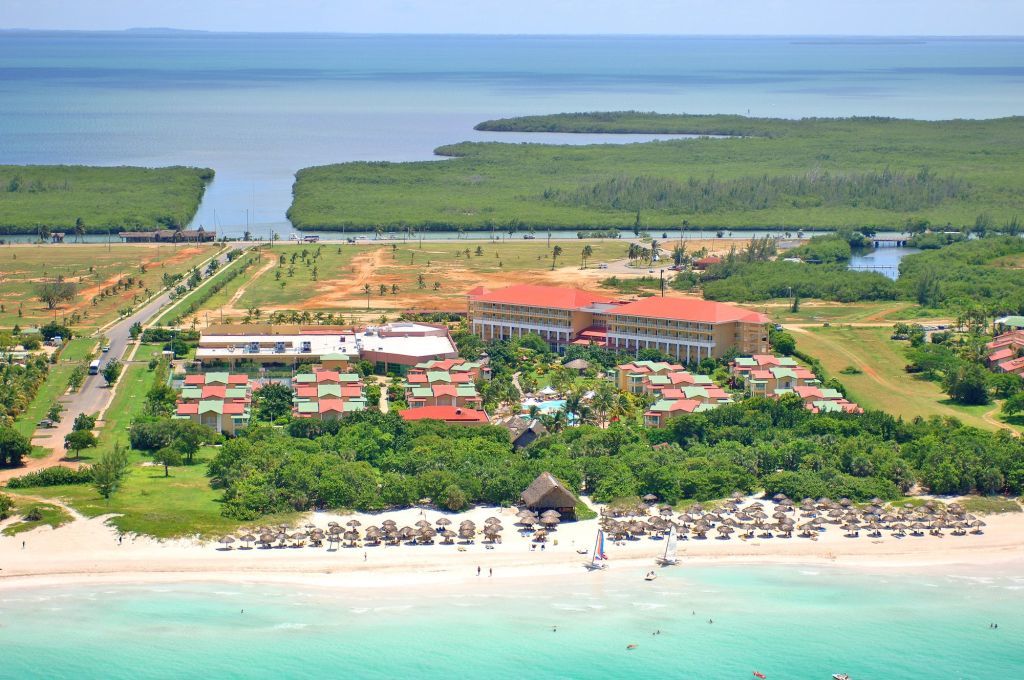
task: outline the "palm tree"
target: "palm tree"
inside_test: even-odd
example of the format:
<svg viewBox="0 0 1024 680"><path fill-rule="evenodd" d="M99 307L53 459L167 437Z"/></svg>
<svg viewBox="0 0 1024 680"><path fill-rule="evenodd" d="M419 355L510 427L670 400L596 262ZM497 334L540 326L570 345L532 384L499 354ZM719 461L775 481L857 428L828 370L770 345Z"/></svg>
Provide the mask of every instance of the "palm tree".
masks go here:
<svg viewBox="0 0 1024 680"><path fill-rule="evenodd" d="M609 412L614 406L617 399L617 391L614 385L609 382L602 382L596 389L592 403L598 414L600 423L603 427L607 422L607 416Z"/></svg>
<svg viewBox="0 0 1024 680"><path fill-rule="evenodd" d="M563 408L567 414L567 416L573 416L578 419L583 408L582 397L582 393L578 390L573 390L565 397L565 403ZM571 422L572 418L566 418Z"/></svg>
<svg viewBox="0 0 1024 680"><path fill-rule="evenodd" d="M554 270L556 265L556 259L562 255L563 249L560 245L555 245L552 251L552 264L551 269Z"/></svg>
<svg viewBox="0 0 1024 680"><path fill-rule="evenodd" d="M75 223L73 230L73 232L76 238L76 242L80 242L81 238L85 232L85 222L81 217L77 217Z"/></svg>
<svg viewBox="0 0 1024 680"><path fill-rule="evenodd" d="M588 259L593 255L593 249L591 245L588 244L583 247L581 255L582 259L582 264L584 269L586 268Z"/></svg>
<svg viewBox="0 0 1024 680"><path fill-rule="evenodd" d="M371 286L367 282L363 287L363 292L367 298L367 308L369 311L370 305Z"/></svg>

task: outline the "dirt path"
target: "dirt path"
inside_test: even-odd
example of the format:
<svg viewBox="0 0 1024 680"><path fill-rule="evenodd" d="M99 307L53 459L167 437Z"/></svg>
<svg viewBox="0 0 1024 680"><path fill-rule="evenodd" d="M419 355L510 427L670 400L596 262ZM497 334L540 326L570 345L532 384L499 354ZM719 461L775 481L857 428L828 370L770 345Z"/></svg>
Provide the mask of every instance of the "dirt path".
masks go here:
<svg viewBox="0 0 1024 680"><path fill-rule="evenodd" d="M981 417L985 422L1000 428L1009 430L1015 437L1020 437L1021 433L1011 427L993 416L1001 409L997 406L984 413Z"/></svg>
<svg viewBox="0 0 1024 680"><path fill-rule="evenodd" d="M42 503L55 506L60 508L66 512L75 520L85 519L86 517L70 506L59 500L52 498L45 498L32 495L21 494L18 490L11 490L9 494L16 497L20 500Z"/></svg>
<svg viewBox="0 0 1024 680"><path fill-rule="evenodd" d="M241 298L253 283L276 266L276 261L272 259L268 259L268 261L261 267L239 287L223 307L224 314L246 314L247 310L237 308L236 305Z"/></svg>

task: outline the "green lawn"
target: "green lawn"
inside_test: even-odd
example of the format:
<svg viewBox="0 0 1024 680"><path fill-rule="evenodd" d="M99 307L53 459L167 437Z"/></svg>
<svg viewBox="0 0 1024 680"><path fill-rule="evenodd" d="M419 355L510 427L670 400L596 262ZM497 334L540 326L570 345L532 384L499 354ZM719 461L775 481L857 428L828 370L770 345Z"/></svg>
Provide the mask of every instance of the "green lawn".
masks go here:
<svg viewBox="0 0 1024 680"><path fill-rule="evenodd" d="M911 320L920 320L943 317L943 313L932 310L925 310L913 303L905 301L869 301L849 303L829 302L817 300L802 300L799 310L795 313L791 311L792 300L777 300L749 305L767 313L777 323L811 324L816 323L863 323L894 324L898 321Z"/></svg>
<svg viewBox="0 0 1024 680"><path fill-rule="evenodd" d="M999 225L1024 212L1024 196L1018 190L1024 179L1024 118L944 121L919 121L870 118L793 120L687 116L637 118L627 114L606 127L618 132L651 128L652 122L676 132L744 130L743 137L687 139L635 144L568 146L539 144L457 143L437 150L449 160L400 163L353 162L299 170L288 218L301 229L371 229L382 224L388 228L449 229L458 227L488 231L494 227L631 228L639 210L641 227L656 230L677 228L683 221L702 228L783 227L787 228L900 227L908 217L922 217L936 224L973 224L978 213L988 213ZM550 117L519 127L525 130L581 129L580 118L603 123L616 114L592 114L567 120Z"/></svg>
<svg viewBox="0 0 1024 680"><path fill-rule="evenodd" d="M903 350L907 344L890 340L891 329L841 326L813 327L794 333L798 349L819 360L830 377L837 377L847 389L850 398L865 408L885 411L904 418L939 416L957 418L966 424L988 430L999 429L999 425L982 418L986 413L996 408L995 404L984 406L962 406L951 402L937 383L906 373L903 369L907 362ZM852 366L862 370L860 374L852 375L840 374L841 369Z"/></svg>
<svg viewBox="0 0 1024 680"><path fill-rule="evenodd" d="M213 170L187 167L148 168L134 167L39 166L2 165L0 169L0 184L6 191L0 191L0 233L35 233L39 225L47 225L54 231L67 231L69 241L77 219L82 219L87 233L98 233L165 228L168 220L186 226L195 214L208 182L213 180Z"/></svg>
<svg viewBox="0 0 1024 680"><path fill-rule="evenodd" d="M116 393L104 416L104 420L98 436L99 442L97 448L84 450L83 458L95 458L103 451L111 449L118 442L128 447L128 429L132 420L141 413L145 405L145 397L153 383L155 373L149 370L147 365L142 363L129 363L119 379Z"/></svg>
<svg viewBox="0 0 1024 680"><path fill-rule="evenodd" d="M49 526L55 529L72 520L71 515L61 508L52 504L27 501L16 503L14 515L24 517L33 511L38 513L40 519L28 521L23 519L8 525L3 530L3 535L12 536L35 529L41 526Z"/></svg>
<svg viewBox="0 0 1024 680"><path fill-rule="evenodd" d="M24 435L30 437L35 430L38 422L45 418L50 408L64 393L68 387L68 382L74 365L67 363L59 363L51 366L46 379L40 387L31 403L24 413L20 414L14 424L14 428Z"/></svg>
<svg viewBox="0 0 1024 680"><path fill-rule="evenodd" d="M1021 506L1016 500L998 496L979 497L966 498L960 503L968 512L975 513L985 513L983 514L996 513L1022 512Z"/></svg>
<svg viewBox="0 0 1024 680"><path fill-rule="evenodd" d="M194 465L171 468L171 476L165 478L163 467L143 464L147 458L133 453L133 463L119 490L106 502L91 485L73 485L17 490L27 495L59 499L89 517L110 513L119 514L109 522L121 531L144 534L162 538L199 534L210 538L237 530L242 523L221 516L220 492L210 488L205 463L213 453L213 448L202 449ZM290 522L298 514L262 518L262 523Z"/></svg>
<svg viewBox="0 0 1024 680"><path fill-rule="evenodd" d="M96 353L98 342L96 338L86 337L78 337L68 342L60 354L60 361L64 362L75 363L92 360Z"/></svg>
<svg viewBox="0 0 1024 680"><path fill-rule="evenodd" d="M163 274L183 274L209 257L217 246L208 245L124 244L88 244L41 245L18 244L0 247L0 284L4 292L0 314L0 327L41 325L55 319L73 321L77 333L84 334L120 317L118 310L141 300L163 287ZM37 284L42 281L52 281L59 276L77 287L73 301L59 304L54 311L35 298ZM82 342L74 351L83 354ZM128 285L116 285L122 280Z"/></svg>

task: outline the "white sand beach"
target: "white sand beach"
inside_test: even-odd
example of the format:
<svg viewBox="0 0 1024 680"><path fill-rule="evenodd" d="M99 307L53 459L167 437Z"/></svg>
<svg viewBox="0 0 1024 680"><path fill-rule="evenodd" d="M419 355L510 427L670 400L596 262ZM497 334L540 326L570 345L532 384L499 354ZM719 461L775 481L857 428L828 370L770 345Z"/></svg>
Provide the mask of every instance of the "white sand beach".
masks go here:
<svg viewBox="0 0 1024 680"><path fill-rule="evenodd" d="M502 542L490 548L480 540L468 545L415 545L342 547L332 550L327 547L240 548L237 541L229 551L216 542L187 539L163 540L127 535L120 539L117 531L105 522L110 517L80 518L55 530L45 527L11 537L0 537L0 588L103 582L118 583L204 581L220 580L286 583L352 588L396 587L423 584L454 584L478 578L513 579L545 577L582 572L598 528L597 520L565 523L552 532L544 548L531 549L531 538L517 531L515 509L479 507L458 515L415 508L373 515L312 513L300 523L326 527L328 522L358 520L365 527L391 517L401 526L448 517L455 525L467 518L482 526L486 517L497 516L505 527ZM679 541L680 567L718 563L825 564L868 570L926 570L932 567L979 569L989 572L1019 570L1024 566L1024 513L986 515L983 534L895 537L887 533L881 538L849 538L837 527L828 529L814 540L799 537L762 539L691 539ZM635 569L639 577L655 567L655 558L664 552L665 539L647 537L606 545L609 570Z"/></svg>

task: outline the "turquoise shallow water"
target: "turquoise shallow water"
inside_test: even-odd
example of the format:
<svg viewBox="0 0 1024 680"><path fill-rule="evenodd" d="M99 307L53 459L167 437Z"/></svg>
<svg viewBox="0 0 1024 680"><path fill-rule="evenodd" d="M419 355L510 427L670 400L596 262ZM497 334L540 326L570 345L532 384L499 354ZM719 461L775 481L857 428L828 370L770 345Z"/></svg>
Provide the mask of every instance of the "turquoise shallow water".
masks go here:
<svg viewBox="0 0 1024 680"><path fill-rule="evenodd" d="M641 569L608 572L516 586L505 580L484 578L458 590L422 586L400 593L374 589L355 591L259 585L87 586L0 592L0 678L174 678L201 674L221 678L448 678L597 678L650 677L707 679L750 678L756 669L772 680L830 678L833 672L847 672L856 680L936 677L989 679L1011 677L1024 668L1024 577L884 576L808 567L727 567L662 570L657 582L644 583Z"/></svg>

